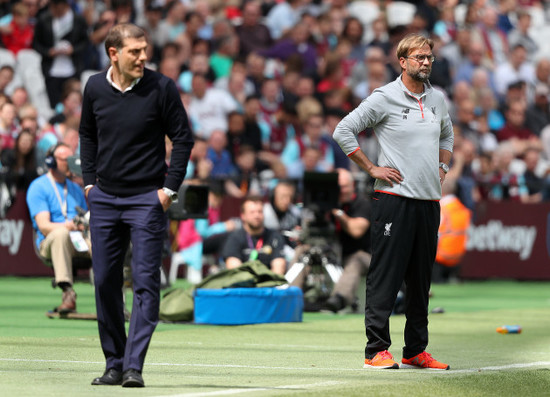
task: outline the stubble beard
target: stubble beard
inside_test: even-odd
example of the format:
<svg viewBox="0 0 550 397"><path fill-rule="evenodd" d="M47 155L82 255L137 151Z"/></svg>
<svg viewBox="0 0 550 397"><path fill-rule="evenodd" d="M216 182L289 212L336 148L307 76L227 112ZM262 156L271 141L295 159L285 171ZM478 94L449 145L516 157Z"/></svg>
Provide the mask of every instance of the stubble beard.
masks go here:
<svg viewBox="0 0 550 397"><path fill-rule="evenodd" d="M419 69L411 72L408 71L409 76L414 80L419 81L417 82L427 83L430 77L431 73L431 68L426 71L421 71L421 69Z"/></svg>
<svg viewBox="0 0 550 397"><path fill-rule="evenodd" d="M256 235L260 234L263 230L263 222L256 223L252 222L248 222L247 225L252 235Z"/></svg>

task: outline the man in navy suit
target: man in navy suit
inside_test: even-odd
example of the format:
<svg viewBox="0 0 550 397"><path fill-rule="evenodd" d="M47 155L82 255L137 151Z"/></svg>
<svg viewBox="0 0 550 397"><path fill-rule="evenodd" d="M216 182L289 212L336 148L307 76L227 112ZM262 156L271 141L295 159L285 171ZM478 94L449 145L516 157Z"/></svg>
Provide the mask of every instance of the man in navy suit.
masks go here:
<svg viewBox="0 0 550 397"><path fill-rule="evenodd" d="M84 92L80 130L82 172L91 215L90 226L93 254L92 258L96 291L96 308L101 345L106 359L106 373L92 381L92 385L121 385L125 387L143 387L142 369L149 343L158 320L160 296L160 276L161 254L167 221L165 212L173 201L185 175L193 140L188 119L175 84L170 78L145 68L147 43L144 30L132 24L120 24L113 27L106 38L105 47L111 63L108 70L90 77ZM134 294L129 330L126 336L122 290L124 257L130 241L132 242L132 278ZM169 169L165 161L165 134L172 140L173 146Z"/></svg>

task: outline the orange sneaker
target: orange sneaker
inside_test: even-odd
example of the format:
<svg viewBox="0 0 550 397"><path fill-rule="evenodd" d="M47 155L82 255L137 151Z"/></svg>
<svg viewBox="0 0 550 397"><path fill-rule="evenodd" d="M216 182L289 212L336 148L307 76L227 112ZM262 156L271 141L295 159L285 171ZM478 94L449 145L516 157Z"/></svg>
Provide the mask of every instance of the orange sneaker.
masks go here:
<svg viewBox="0 0 550 397"><path fill-rule="evenodd" d="M380 352L379 352L371 359L365 359L364 368L383 369L399 369L399 364L393 360L392 354L389 351L385 350Z"/></svg>
<svg viewBox="0 0 550 397"><path fill-rule="evenodd" d="M439 362L433 358L430 354L425 351L409 359L402 358L401 368L422 368L436 370L449 370L450 366L446 364Z"/></svg>

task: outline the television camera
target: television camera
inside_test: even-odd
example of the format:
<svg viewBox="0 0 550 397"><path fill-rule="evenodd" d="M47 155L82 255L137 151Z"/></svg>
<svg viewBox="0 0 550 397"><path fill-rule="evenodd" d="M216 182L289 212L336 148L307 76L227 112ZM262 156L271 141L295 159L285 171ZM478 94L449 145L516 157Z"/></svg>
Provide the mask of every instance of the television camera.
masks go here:
<svg viewBox="0 0 550 397"><path fill-rule="evenodd" d="M342 268L337 250L337 243L335 226L330 219L331 210L338 207L339 194L338 173L306 172L304 175L303 196L302 229L297 237L307 248L297 261L289 270L286 277L291 284L305 268L307 273L303 287L306 309L324 301L329 297L332 290L342 273Z"/></svg>

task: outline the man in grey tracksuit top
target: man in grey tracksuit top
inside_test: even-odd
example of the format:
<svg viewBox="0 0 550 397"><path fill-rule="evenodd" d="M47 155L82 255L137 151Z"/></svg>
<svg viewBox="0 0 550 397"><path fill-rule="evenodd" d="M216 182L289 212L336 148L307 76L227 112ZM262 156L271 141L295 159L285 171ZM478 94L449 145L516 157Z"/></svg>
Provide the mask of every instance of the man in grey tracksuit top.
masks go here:
<svg viewBox="0 0 550 397"><path fill-rule="evenodd" d="M406 288L406 321L402 366L438 369L449 369L448 365L438 362L425 352L428 341L428 305L431 274L436 252L440 212L441 186L445 178L453 147L453 130L443 94L432 88L428 81L433 60L431 40L416 34L405 36L398 46L397 53L403 73L394 81L376 90L338 124L333 136L347 156L375 178L373 202L372 247L372 262L367 278L367 291L365 315L365 325L368 342L365 351L365 367L399 368L388 350L390 346L389 319L398 292L404 281ZM356 135L367 128L373 128L380 145L378 165L374 165L359 148Z"/></svg>

